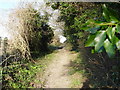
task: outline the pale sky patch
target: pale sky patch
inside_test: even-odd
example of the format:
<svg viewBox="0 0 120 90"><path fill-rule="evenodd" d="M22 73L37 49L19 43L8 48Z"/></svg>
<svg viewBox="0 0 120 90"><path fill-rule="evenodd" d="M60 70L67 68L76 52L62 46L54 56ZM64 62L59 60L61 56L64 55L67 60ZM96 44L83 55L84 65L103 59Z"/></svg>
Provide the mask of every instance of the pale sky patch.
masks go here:
<svg viewBox="0 0 120 90"><path fill-rule="evenodd" d="M0 0L0 9L11 9L15 8L18 4L20 2L44 2L44 0Z"/></svg>
<svg viewBox="0 0 120 90"><path fill-rule="evenodd" d="M12 9L16 8L19 4L21 2L42 2L45 0L0 0L0 37L4 38L7 37L10 39L11 37L9 32L8 34L8 28L4 25L8 22L9 14L12 10Z"/></svg>

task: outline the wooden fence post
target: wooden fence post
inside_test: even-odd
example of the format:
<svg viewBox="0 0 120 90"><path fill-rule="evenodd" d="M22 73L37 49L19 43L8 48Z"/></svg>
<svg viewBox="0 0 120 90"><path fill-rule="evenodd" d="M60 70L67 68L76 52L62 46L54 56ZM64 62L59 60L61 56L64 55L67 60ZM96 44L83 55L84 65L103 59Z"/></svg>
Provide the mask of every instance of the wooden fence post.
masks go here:
<svg viewBox="0 0 120 90"><path fill-rule="evenodd" d="M3 47L2 53L3 55L3 59L7 58L6 57L7 47L7 42L8 40L6 36L3 40L3 45L2 43Z"/></svg>
<svg viewBox="0 0 120 90"><path fill-rule="evenodd" d="M2 63L2 46L1 48L2 44L2 38L0 36L0 63ZM0 90L2 89L2 65L0 65Z"/></svg>
<svg viewBox="0 0 120 90"><path fill-rule="evenodd" d="M2 38L0 36L0 64L2 61L2 46L1 48L2 44Z"/></svg>
<svg viewBox="0 0 120 90"><path fill-rule="evenodd" d="M2 64L1 64L6 57L7 44L7 37L3 39L0 37L0 90L2 89Z"/></svg>

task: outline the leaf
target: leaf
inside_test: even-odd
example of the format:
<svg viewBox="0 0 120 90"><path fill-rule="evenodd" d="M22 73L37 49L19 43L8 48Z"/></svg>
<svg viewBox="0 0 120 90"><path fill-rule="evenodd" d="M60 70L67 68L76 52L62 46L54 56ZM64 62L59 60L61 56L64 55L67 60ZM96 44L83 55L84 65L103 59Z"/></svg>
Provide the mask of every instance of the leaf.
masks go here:
<svg viewBox="0 0 120 90"><path fill-rule="evenodd" d="M113 27L112 30L112 37L116 36L115 35L116 27Z"/></svg>
<svg viewBox="0 0 120 90"><path fill-rule="evenodd" d="M95 22L95 20L91 19L90 19L86 21L85 25L88 25L96 23Z"/></svg>
<svg viewBox="0 0 120 90"><path fill-rule="evenodd" d="M95 21L95 24L103 24L105 22L101 21Z"/></svg>
<svg viewBox="0 0 120 90"><path fill-rule="evenodd" d="M114 56L115 55L115 51L114 47L107 38L104 42L104 47L107 53L110 58Z"/></svg>
<svg viewBox="0 0 120 90"><path fill-rule="evenodd" d="M79 28L82 30L87 30L91 27L84 26L86 27Z"/></svg>
<svg viewBox="0 0 120 90"><path fill-rule="evenodd" d="M102 46L103 46L104 41L106 37L106 31L99 31L97 34L97 35L94 40L95 40L95 50L97 53Z"/></svg>
<svg viewBox="0 0 120 90"><path fill-rule="evenodd" d="M114 44L116 43L116 38L118 37L115 36L115 32L116 28L114 27L108 27L107 31L106 29L107 33L107 34L111 42Z"/></svg>
<svg viewBox="0 0 120 90"><path fill-rule="evenodd" d="M62 6L66 8L67 7L70 5L66 3L63 3Z"/></svg>
<svg viewBox="0 0 120 90"><path fill-rule="evenodd" d="M115 46L116 42L118 42L119 39L117 38L119 37L113 36L111 42L112 40L112 42Z"/></svg>
<svg viewBox="0 0 120 90"><path fill-rule="evenodd" d="M97 27L91 28L85 31L88 31L93 34L97 32L98 29L99 31L100 27L101 26L95 26Z"/></svg>
<svg viewBox="0 0 120 90"><path fill-rule="evenodd" d="M112 21L119 22L119 18L118 13L114 10L110 8L108 9L110 13L110 20Z"/></svg>
<svg viewBox="0 0 120 90"><path fill-rule="evenodd" d="M106 7L105 3L102 7L103 9L103 15L108 22L110 21L113 22L119 22L119 18L118 13L114 10Z"/></svg>
<svg viewBox="0 0 120 90"><path fill-rule="evenodd" d="M106 21L110 21L109 12L105 4L102 6L103 10L103 15L106 20Z"/></svg>
<svg viewBox="0 0 120 90"><path fill-rule="evenodd" d="M115 32L120 33L120 25L118 24L116 25L117 31Z"/></svg>
<svg viewBox="0 0 120 90"><path fill-rule="evenodd" d="M107 33L107 34L110 40L111 40L112 36L112 27L108 27L107 31L106 29Z"/></svg>
<svg viewBox="0 0 120 90"><path fill-rule="evenodd" d="M93 49L92 48L91 53L95 53L95 50Z"/></svg>
<svg viewBox="0 0 120 90"><path fill-rule="evenodd" d="M92 34L88 37L88 38L85 44L85 47L92 46L94 46L94 39L96 35Z"/></svg>
<svg viewBox="0 0 120 90"><path fill-rule="evenodd" d="M102 46L99 50L98 52L101 53L99 52L103 52L104 48L104 46Z"/></svg>
<svg viewBox="0 0 120 90"><path fill-rule="evenodd" d="M117 49L120 50L120 41L119 39L116 43Z"/></svg>

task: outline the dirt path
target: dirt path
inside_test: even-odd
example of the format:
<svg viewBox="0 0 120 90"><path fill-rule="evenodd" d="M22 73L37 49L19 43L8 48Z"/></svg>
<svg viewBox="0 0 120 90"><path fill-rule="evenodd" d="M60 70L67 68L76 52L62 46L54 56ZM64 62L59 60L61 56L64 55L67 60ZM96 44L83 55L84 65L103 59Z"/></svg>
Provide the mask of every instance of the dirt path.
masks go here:
<svg viewBox="0 0 120 90"><path fill-rule="evenodd" d="M71 81L70 80L70 76L68 74L70 61L76 57L76 54L71 53L70 51L66 50L64 48L59 50L58 49L58 54L57 52L54 58L53 57L53 62L51 62L51 63L46 70L45 75L45 88L69 88L70 86Z"/></svg>

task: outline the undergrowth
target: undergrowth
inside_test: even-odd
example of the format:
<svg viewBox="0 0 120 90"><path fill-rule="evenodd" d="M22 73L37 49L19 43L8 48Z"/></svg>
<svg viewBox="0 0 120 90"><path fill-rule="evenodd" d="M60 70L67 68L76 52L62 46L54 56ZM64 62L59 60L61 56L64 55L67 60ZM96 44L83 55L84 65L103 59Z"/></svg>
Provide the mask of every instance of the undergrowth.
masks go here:
<svg viewBox="0 0 120 90"><path fill-rule="evenodd" d="M15 62L13 62L7 66L3 67L2 73L2 77L3 81L2 82L3 86L2 84L3 88L2 86L3 89L12 88L35 88L35 84L36 82L40 84L42 86L41 84L43 83L41 81L37 79L36 75L39 73L40 74L42 74L45 69L47 65L51 60L54 55L54 53L49 53L47 54L43 53L43 57L41 57L42 56L42 52L40 56L40 57L36 56L38 57L34 59L36 60L30 61L26 60L22 60ZM39 78L41 78L40 76Z"/></svg>

